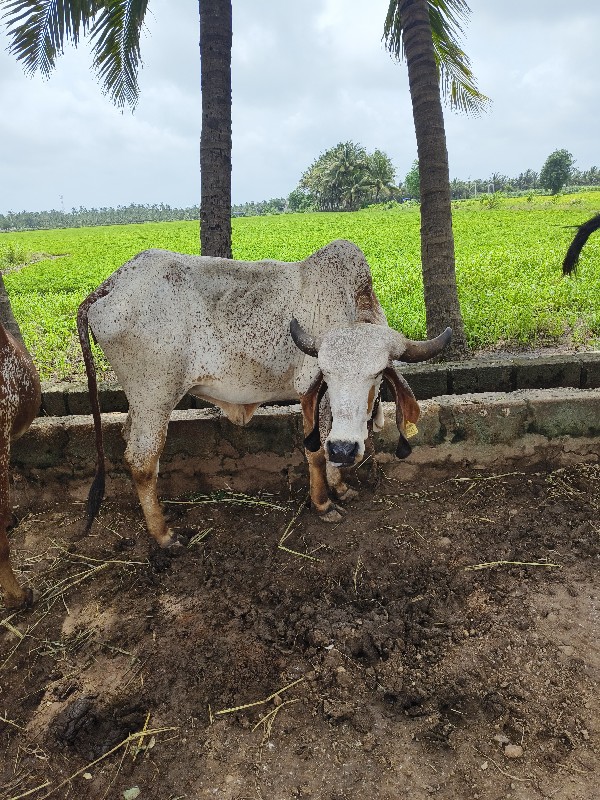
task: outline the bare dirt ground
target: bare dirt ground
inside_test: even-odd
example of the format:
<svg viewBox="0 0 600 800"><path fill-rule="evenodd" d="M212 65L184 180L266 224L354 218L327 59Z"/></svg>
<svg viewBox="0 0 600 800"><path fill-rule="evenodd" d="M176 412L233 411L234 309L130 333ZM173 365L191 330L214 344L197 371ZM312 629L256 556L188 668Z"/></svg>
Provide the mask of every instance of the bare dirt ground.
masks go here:
<svg viewBox="0 0 600 800"><path fill-rule="evenodd" d="M446 800L588 800L600 796L600 644L599 530L600 465L582 465L562 471L493 475L477 472L431 476L414 483L393 482L380 473L379 486L364 485L342 522L328 527L305 508L304 494L258 497L215 495L193 504L169 505L177 528L194 536L176 557L151 549L138 507L107 503L89 538L80 536L81 505L60 505L21 518L12 534L13 555L22 577L39 593L34 609L14 614L0 608L0 797L171 800L287 800L291 798L417 800L434 797Z"/></svg>

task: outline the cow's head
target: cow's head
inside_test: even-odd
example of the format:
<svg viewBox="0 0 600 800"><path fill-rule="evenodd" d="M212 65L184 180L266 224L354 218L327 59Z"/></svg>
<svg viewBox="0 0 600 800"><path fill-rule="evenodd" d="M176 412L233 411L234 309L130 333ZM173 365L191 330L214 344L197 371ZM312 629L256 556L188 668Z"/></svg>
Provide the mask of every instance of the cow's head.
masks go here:
<svg viewBox="0 0 600 800"><path fill-rule="evenodd" d="M290 324L291 338L302 352L317 359L320 370L320 374L310 390L314 399L312 410L314 429L306 438L305 445L309 450L318 450L321 445L318 426L318 407L324 391L328 389L332 418L331 428L323 445L327 460L335 466L350 466L360 461L363 455L368 434L368 425L382 380L389 384L396 401L396 419L400 434L400 440L396 454L402 458L410 454L410 447L404 434L405 422L417 422L419 407L409 387L397 374L392 366L392 361L419 362L437 356L450 340L452 332L449 327L439 336L429 341L411 341L398 332L386 326L358 322L348 327L332 329L319 338L311 337L294 318Z"/></svg>

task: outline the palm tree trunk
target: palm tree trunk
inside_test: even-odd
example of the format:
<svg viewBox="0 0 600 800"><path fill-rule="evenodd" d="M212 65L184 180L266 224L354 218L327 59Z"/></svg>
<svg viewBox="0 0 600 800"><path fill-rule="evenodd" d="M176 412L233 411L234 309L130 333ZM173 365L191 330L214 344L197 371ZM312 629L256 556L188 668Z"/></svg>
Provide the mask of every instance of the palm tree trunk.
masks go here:
<svg viewBox="0 0 600 800"><path fill-rule="evenodd" d="M448 158L438 75L435 59L427 0L398 0L402 26L402 40L407 63L419 162L421 205L421 252L426 312L427 334L431 339L450 325L454 331L452 341L445 353L446 358L464 358L468 353L456 282Z"/></svg>
<svg viewBox="0 0 600 800"><path fill-rule="evenodd" d="M202 110L202 127L200 147L201 193L200 218L201 254L231 258L231 156L232 146L231 99L232 0L199 0Z"/></svg>

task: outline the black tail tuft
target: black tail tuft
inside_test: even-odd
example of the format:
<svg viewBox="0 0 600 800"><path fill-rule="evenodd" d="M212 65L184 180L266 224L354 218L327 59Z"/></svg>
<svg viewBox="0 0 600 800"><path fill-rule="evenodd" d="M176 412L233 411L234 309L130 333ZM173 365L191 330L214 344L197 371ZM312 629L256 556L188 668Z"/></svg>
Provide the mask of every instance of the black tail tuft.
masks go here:
<svg viewBox="0 0 600 800"><path fill-rule="evenodd" d="M86 536L89 532L103 500L105 492L105 471L104 464L100 464L98 468L88 495L85 523L83 532Z"/></svg>
<svg viewBox="0 0 600 800"><path fill-rule="evenodd" d="M577 233L568 249L563 262L562 270L564 275L570 275L576 271L579 256L583 247L592 233L600 227L600 213L578 227Z"/></svg>

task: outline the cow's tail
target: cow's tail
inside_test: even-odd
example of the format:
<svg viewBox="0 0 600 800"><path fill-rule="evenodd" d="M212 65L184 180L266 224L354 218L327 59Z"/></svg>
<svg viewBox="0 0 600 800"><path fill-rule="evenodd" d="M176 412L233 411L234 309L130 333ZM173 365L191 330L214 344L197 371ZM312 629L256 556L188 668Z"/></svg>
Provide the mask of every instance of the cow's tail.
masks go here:
<svg viewBox="0 0 600 800"><path fill-rule="evenodd" d="M592 233L600 227L600 213L578 227L578 231L570 245L565 256L562 269L564 275L569 275L576 271L579 256L583 247Z"/></svg>
<svg viewBox="0 0 600 800"><path fill-rule="evenodd" d="M100 289L88 296L79 307L77 315L77 325L79 338L86 370L89 395L94 425L97 456L96 473L88 497L84 533L88 534L104 497L105 487L105 460L96 371L91 345L89 333L88 315L89 309L97 299L107 293L109 288L104 284Z"/></svg>

